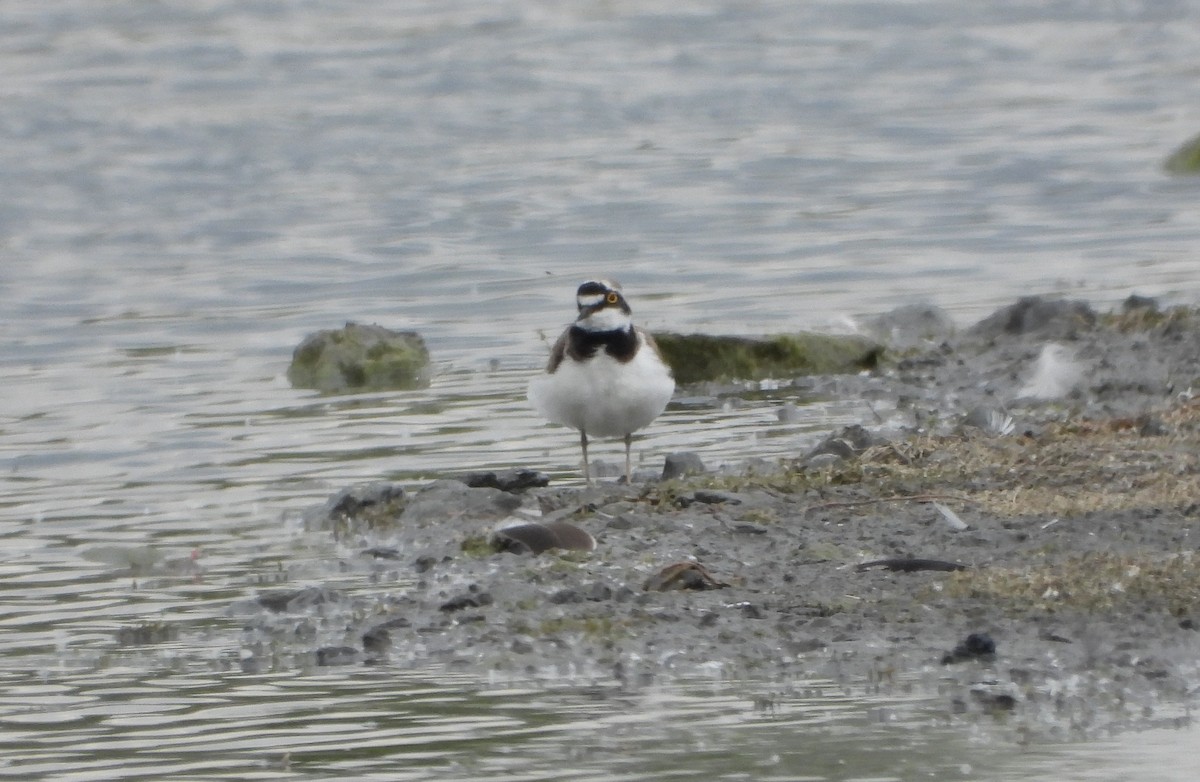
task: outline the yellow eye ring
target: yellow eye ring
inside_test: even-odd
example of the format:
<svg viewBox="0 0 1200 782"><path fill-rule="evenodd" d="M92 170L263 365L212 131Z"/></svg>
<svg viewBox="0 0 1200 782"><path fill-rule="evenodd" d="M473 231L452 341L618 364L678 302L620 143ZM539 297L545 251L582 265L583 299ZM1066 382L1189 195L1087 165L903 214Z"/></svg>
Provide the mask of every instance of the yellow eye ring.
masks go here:
<svg viewBox="0 0 1200 782"><path fill-rule="evenodd" d="M606 302L609 304L614 304L618 303L619 299L619 295L615 292L609 292L606 296Z"/></svg>

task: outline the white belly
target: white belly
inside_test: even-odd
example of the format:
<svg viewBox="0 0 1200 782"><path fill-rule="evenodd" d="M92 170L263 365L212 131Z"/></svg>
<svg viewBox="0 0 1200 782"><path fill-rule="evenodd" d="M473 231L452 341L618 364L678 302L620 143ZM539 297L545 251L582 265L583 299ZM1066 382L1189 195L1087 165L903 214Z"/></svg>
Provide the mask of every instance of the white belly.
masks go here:
<svg viewBox="0 0 1200 782"><path fill-rule="evenodd" d="M528 398L537 412L550 421L582 430L589 436L604 437L621 437L645 427L665 409L674 391L675 383L669 371L648 348L642 347L628 363L621 363L601 350L582 364L566 358L553 374L543 374L533 379L529 387Z"/></svg>

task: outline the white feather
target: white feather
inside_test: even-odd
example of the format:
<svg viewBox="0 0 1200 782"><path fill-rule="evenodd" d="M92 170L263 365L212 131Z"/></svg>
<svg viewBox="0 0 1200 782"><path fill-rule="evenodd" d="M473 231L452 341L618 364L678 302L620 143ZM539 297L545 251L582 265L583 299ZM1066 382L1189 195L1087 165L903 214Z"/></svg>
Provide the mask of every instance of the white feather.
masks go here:
<svg viewBox="0 0 1200 782"><path fill-rule="evenodd" d="M631 326L631 316L618 307L607 307L594 312L589 316L576 321L576 325L588 331L601 332L625 330Z"/></svg>
<svg viewBox="0 0 1200 782"><path fill-rule="evenodd" d="M932 502L933 506L941 515L950 527L956 531L962 531L968 529L968 524L961 519L953 510L937 502Z"/></svg>
<svg viewBox="0 0 1200 782"><path fill-rule="evenodd" d="M672 396L675 384L668 368L651 349L645 347L645 337L638 331L639 348L630 362L622 363L600 350L590 359L580 362L565 358L555 372L536 376L529 385L528 398L538 413L550 421L585 431L591 437L621 437L645 427L662 413Z"/></svg>
<svg viewBox="0 0 1200 782"><path fill-rule="evenodd" d="M1045 344L1033 367L1028 380L1018 392L1019 396L1040 399L1054 399L1064 397L1079 384L1083 376L1083 369L1069 349L1056 343Z"/></svg>

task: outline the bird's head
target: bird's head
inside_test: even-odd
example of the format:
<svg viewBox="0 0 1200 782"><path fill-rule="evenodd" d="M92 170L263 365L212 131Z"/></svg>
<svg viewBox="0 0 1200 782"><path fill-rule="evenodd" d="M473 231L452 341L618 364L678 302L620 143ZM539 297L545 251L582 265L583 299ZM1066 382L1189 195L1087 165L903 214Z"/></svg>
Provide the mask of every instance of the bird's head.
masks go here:
<svg viewBox="0 0 1200 782"><path fill-rule="evenodd" d="M621 291L620 284L610 280L589 280L579 286L576 296L578 310L577 325L587 330L597 332L626 330L632 326L631 310Z"/></svg>

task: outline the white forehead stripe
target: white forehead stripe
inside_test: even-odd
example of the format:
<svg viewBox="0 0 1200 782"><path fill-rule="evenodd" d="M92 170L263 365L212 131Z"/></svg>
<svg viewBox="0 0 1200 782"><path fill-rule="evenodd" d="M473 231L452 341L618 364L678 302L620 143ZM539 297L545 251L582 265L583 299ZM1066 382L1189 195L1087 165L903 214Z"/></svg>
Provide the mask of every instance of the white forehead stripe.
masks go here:
<svg viewBox="0 0 1200 782"><path fill-rule="evenodd" d="M586 308L600 305L605 299L605 294L592 294L590 295L583 295L577 296L577 303L580 308Z"/></svg>

